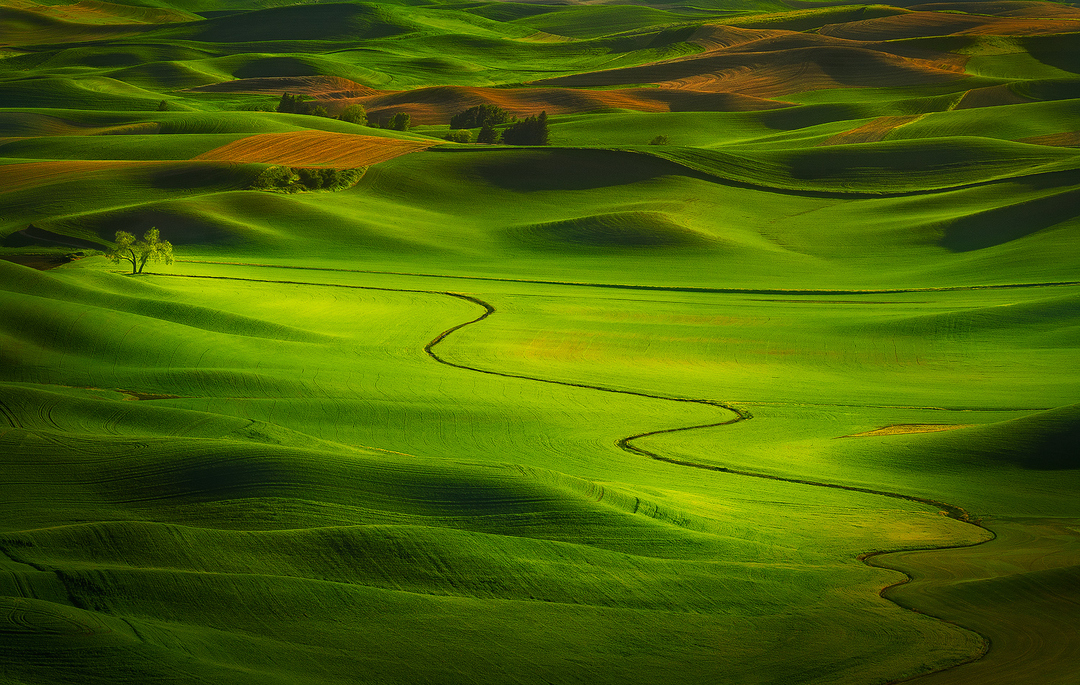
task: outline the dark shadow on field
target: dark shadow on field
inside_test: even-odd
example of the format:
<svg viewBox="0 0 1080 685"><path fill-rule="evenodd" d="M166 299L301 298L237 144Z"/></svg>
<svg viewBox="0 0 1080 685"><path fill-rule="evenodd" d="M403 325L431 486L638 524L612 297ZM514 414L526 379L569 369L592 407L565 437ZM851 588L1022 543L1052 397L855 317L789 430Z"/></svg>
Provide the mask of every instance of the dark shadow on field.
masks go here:
<svg viewBox="0 0 1080 685"><path fill-rule="evenodd" d="M176 245L201 244L228 244L238 242L237 238L225 228L206 218L158 209L135 208L131 210L104 213L87 217L80 217L79 221L82 227L88 227L105 241L111 242L115 237L116 232L122 230L141 237L150 228L157 228L163 237Z"/></svg>
<svg viewBox="0 0 1080 685"><path fill-rule="evenodd" d="M1080 188L1046 197L997 208L961 217L945 227L944 235L938 244L954 252L965 252L987 248L1006 243L1035 233L1080 216Z"/></svg>
<svg viewBox="0 0 1080 685"><path fill-rule="evenodd" d="M537 250L565 251L658 248L696 248L709 247L715 244L708 236L684 226L663 212L613 212L557 221L525 225L508 229L504 235L515 244Z"/></svg>
<svg viewBox="0 0 1080 685"><path fill-rule="evenodd" d="M504 154L488 155L475 163L473 169L484 180L498 187L523 192L553 190L586 190L637 183L664 176L687 176L703 180L716 181L712 177L696 172L674 162L651 156L612 150L594 150L560 149L544 150L532 148L519 150L509 149L497 150Z"/></svg>
<svg viewBox="0 0 1080 685"><path fill-rule="evenodd" d="M1065 71L1080 74L1080 33L1066 33L1066 34L1032 36L1022 38L1022 43L1032 57L1043 63Z"/></svg>
<svg viewBox="0 0 1080 685"><path fill-rule="evenodd" d="M25 229L14 232L5 237L1 243L3 247L19 248L36 246L41 247L74 247L83 249L100 250L108 249L106 245L58 233L31 224Z"/></svg>
<svg viewBox="0 0 1080 685"><path fill-rule="evenodd" d="M1015 419L945 432L924 434L899 441L892 445L879 447L883 453L894 455L932 454L941 463L950 462L966 468L984 468L989 465L1004 464L1020 469L1036 471L1074 471L1080 468L1080 403L1039 412ZM1037 311L1030 313L1031 325L1036 325L1040 318Z"/></svg>
<svg viewBox="0 0 1080 685"><path fill-rule="evenodd" d="M763 112L759 117L763 124L772 130L794 130L836 121L846 121L865 117L865 109L858 104L836 103L827 103L818 105L806 105L790 107Z"/></svg>
<svg viewBox="0 0 1080 685"><path fill-rule="evenodd" d="M255 59L250 60L234 70L233 75L240 79L252 78L320 76L318 69L310 64L298 58L289 56L275 56Z"/></svg>
<svg viewBox="0 0 1080 685"><path fill-rule="evenodd" d="M228 163L218 163L190 162L188 163L170 164L149 173L149 182L156 188L171 190L181 190L208 189L212 187L217 190L239 190L248 188L262 170L254 165L244 165Z"/></svg>

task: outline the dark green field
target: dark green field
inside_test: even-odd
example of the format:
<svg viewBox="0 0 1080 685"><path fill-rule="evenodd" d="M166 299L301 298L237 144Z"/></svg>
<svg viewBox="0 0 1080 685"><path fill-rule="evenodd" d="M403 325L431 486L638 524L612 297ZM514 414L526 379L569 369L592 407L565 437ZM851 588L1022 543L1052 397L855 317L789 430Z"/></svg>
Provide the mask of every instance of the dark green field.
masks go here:
<svg viewBox="0 0 1080 685"><path fill-rule="evenodd" d="M769 0L326 3L289 5L268 0L0 0L0 683L422 684L535 683L1076 685L1080 666L1080 36L1080 7L1014 0L878 5ZM545 113L548 145L514 145L512 120L495 126L504 143L448 142L450 117L484 104L522 120ZM140 237L153 227L174 246L174 264L110 261L119 230ZM276 111L287 91L317 114ZM368 123L347 120L361 105Z"/></svg>

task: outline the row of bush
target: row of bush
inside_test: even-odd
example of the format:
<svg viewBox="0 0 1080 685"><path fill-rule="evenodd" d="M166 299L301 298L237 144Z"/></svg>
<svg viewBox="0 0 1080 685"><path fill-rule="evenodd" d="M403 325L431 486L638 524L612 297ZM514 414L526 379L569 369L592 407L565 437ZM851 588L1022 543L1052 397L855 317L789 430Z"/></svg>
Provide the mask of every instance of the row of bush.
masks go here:
<svg viewBox="0 0 1080 685"><path fill-rule="evenodd" d="M510 112L494 104L484 104L469 108L451 117L449 133L444 138L449 141L460 143L472 143L474 139L471 129L480 128L475 138L475 143L488 144L503 143L513 145L549 145L550 137L547 112L543 111L538 115L520 120ZM411 125L411 116L407 113L396 113L387 120L380 122L369 121L365 109L360 104L351 104L346 106L337 118L355 124L400 131L408 131ZM277 112L304 114L318 116L329 116L325 108L308 100L301 95L291 95L287 92L282 95L277 107ZM650 141L649 145L666 145L670 142L666 136L660 135Z"/></svg>
<svg viewBox="0 0 1080 685"><path fill-rule="evenodd" d="M472 142L472 132L467 129L479 127L480 129L476 137L476 143L503 143L515 145L547 145L550 141L547 112L543 111L538 115L519 120L509 112L495 105L485 104L468 109L453 116L450 122L451 130L444 139L454 142L467 143ZM501 130L497 130L494 126L505 124L511 122Z"/></svg>
<svg viewBox="0 0 1080 685"><path fill-rule="evenodd" d="M367 168L342 169L332 168L296 168L284 166L270 166L261 172L251 184L251 189L291 193L319 190L333 191L346 189L356 185L363 176Z"/></svg>
<svg viewBox="0 0 1080 685"><path fill-rule="evenodd" d="M355 103L346 106L336 118L340 120L355 124L400 131L407 131L411 124L411 116L406 113L396 113L386 121L378 122L369 119L363 106ZM292 95L286 92L281 97L276 108L277 112L329 117L328 111L321 105L300 95Z"/></svg>

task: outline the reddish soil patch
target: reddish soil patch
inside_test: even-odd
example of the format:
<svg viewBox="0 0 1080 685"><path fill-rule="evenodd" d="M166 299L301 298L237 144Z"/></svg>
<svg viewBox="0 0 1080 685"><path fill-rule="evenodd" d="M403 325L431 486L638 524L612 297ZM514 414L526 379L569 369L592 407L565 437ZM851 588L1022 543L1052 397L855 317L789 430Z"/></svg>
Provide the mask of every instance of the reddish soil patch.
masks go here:
<svg viewBox="0 0 1080 685"><path fill-rule="evenodd" d="M833 136L821 143L822 146L876 142L883 140L888 133L898 127L918 120L922 115L908 115L906 116L887 116L881 117L861 126Z"/></svg>
<svg viewBox="0 0 1080 685"><path fill-rule="evenodd" d="M195 160L277 164L299 167L311 167L320 166L342 168L355 168L374 164L429 147L428 143L369 136L311 131L293 133L274 133L254 135L233 142L198 156Z"/></svg>
<svg viewBox="0 0 1080 685"><path fill-rule="evenodd" d="M1022 139L1018 142L1041 145L1064 147L1080 147L1080 131L1073 131L1047 135L1030 137Z"/></svg>
<svg viewBox="0 0 1080 685"><path fill-rule="evenodd" d="M256 94L279 95L284 92L313 96L320 99L337 99L362 97L379 93L376 90L345 78L329 76L305 76L301 77L269 77L241 79L206 85L189 89L196 92L252 93Z"/></svg>

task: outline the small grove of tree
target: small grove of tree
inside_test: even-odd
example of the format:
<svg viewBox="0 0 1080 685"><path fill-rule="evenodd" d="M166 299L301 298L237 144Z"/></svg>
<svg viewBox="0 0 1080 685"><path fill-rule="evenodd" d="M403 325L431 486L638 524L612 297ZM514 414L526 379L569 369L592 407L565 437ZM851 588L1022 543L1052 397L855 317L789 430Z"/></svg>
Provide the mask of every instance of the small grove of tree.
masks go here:
<svg viewBox="0 0 1080 685"><path fill-rule="evenodd" d="M649 142L650 145L669 145L669 140L666 135L658 135Z"/></svg>
<svg viewBox="0 0 1080 685"><path fill-rule="evenodd" d="M291 95L287 92L283 92L276 109L277 112L284 113L291 113L327 117L329 116L327 110L322 106L310 101L306 101L302 95Z"/></svg>
<svg viewBox="0 0 1080 685"><path fill-rule="evenodd" d="M542 111L539 116L532 116L512 124L503 131L503 142L514 145L548 145L550 138L546 111Z"/></svg>
<svg viewBox="0 0 1080 685"><path fill-rule="evenodd" d="M134 235L125 231L117 231L115 235L115 247L107 252L107 256L115 263L129 262L132 267L132 274L142 273L145 265L148 261L161 262L168 264L173 264L173 246L169 241L161 239L158 229L152 228L145 233L141 239L136 239Z"/></svg>
<svg viewBox="0 0 1080 685"><path fill-rule="evenodd" d="M407 113L395 113L384 127L384 128L392 130L403 131L408 131L411 123L411 116Z"/></svg>
<svg viewBox="0 0 1080 685"><path fill-rule="evenodd" d="M471 129L487 125L492 126L506 123L512 119L511 113L493 104L485 104L472 107L453 116L450 120L450 129Z"/></svg>
<svg viewBox="0 0 1080 685"><path fill-rule="evenodd" d="M476 143L491 144L498 142L499 138L499 132L494 127L489 124L487 124L482 127L477 136Z"/></svg>
<svg viewBox="0 0 1080 685"><path fill-rule="evenodd" d="M275 165L265 168L253 182L250 188L256 190L291 193L319 190L335 191L350 188L358 183L366 171L366 167L341 169L331 168L295 168Z"/></svg>
<svg viewBox="0 0 1080 685"><path fill-rule="evenodd" d="M367 124L367 117L365 109L360 104L350 104L343 109L338 118L342 121L355 124L362 125Z"/></svg>
<svg viewBox="0 0 1080 685"><path fill-rule="evenodd" d="M165 100L161 100L158 105L157 107L157 111L167 111L168 109L168 105L166 101Z"/></svg>
<svg viewBox="0 0 1080 685"><path fill-rule="evenodd" d="M458 130L451 130L444 138L449 141L460 143L472 143L472 132L466 129L460 129Z"/></svg>

